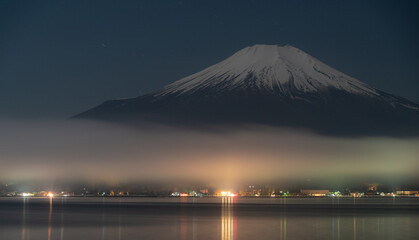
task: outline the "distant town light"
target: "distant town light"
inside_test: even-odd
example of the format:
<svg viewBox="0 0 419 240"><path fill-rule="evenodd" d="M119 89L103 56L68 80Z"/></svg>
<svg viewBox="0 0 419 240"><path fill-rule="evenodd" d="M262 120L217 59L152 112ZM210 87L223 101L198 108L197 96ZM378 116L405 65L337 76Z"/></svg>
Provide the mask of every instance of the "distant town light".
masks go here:
<svg viewBox="0 0 419 240"><path fill-rule="evenodd" d="M54 197L54 194L50 192L46 195L51 198Z"/></svg>
<svg viewBox="0 0 419 240"><path fill-rule="evenodd" d="M237 194L225 191L222 191L220 195L222 196L226 196L233 197L237 196Z"/></svg>

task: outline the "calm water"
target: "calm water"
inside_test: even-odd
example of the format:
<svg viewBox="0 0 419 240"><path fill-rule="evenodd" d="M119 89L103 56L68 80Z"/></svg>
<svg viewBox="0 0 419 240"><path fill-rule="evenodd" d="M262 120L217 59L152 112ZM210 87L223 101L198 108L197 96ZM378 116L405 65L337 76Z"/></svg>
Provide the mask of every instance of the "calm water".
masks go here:
<svg viewBox="0 0 419 240"><path fill-rule="evenodd" d="M52 198L0 198L0 240L44 239L48 240L77 239L116 239L219 239L223 240L248 239L337 239L419 239L419 198L382 198L378 199L328 198L281 198L269 199L225 198Z"/></svg>

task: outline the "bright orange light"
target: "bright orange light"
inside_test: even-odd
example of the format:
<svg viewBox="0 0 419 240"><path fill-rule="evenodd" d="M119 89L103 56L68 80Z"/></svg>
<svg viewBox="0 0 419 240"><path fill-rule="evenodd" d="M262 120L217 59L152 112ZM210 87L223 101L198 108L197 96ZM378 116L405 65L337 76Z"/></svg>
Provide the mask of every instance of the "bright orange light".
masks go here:
<svg viewBox="0 0 419 240"><path fill-rule="evenodd" d="M46 195L51 198L54 197L54 194L50 192Z"/></svg>
<svg viewBox="0 0 419 240"><path fill-rule="evenodd" d="M237 194L225 191L222 191L220 195L222 196L226 196L233 197L237 196Z"/></svg>
<svg viewBox="0 0 419 240"><path fill-rule="evenodd" d="M180 196L182 197L186 197L190 195L187 193L181 193Z"/></svg>

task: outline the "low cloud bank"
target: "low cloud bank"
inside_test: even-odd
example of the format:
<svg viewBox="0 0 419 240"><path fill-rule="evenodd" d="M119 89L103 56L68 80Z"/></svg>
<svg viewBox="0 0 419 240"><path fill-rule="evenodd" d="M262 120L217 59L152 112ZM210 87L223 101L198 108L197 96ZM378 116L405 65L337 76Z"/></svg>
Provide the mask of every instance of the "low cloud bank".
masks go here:
<svg viewBox="0 0 419 240"><path fill-rule="evenodd" d="M2 179L72 179L85 178L110 181L173 181L177 180L223 182L253 181L251 180L269 181L283 179L326 177L344 177L353 178L362 176L393 177L414 177L419 169L419 139L371 138L342 138L328 137L286 129L252 126L223 129L216 131L205 131L178 129L158 125L133 128L107 123L88 121L0 121L0 174Z"/></svg>

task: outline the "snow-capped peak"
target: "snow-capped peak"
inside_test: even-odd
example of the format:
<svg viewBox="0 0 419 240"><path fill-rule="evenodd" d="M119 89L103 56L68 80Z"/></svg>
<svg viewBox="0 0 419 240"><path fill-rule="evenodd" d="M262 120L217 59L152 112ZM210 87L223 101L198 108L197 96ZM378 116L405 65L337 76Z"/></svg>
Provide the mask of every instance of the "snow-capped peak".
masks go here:
<svg viewBox="0 0 419 240"><path fill-rule="evenodd" d="M248 87L250 78L253 86L265 92L272 92L280 90L284 94L288 95L290 86L300 92L315 92L333 88L345 91L349 93L368 95L377 95L377 91L373 88L353 78L330 67L304 52L294 47L288 45L284 46L274 45L256 45L242 49L223 61L194 74L179 80L163 88L154 95L157 97L169 94L176 94L191 93L208 88L216 88L221 91Z"/></svg>

